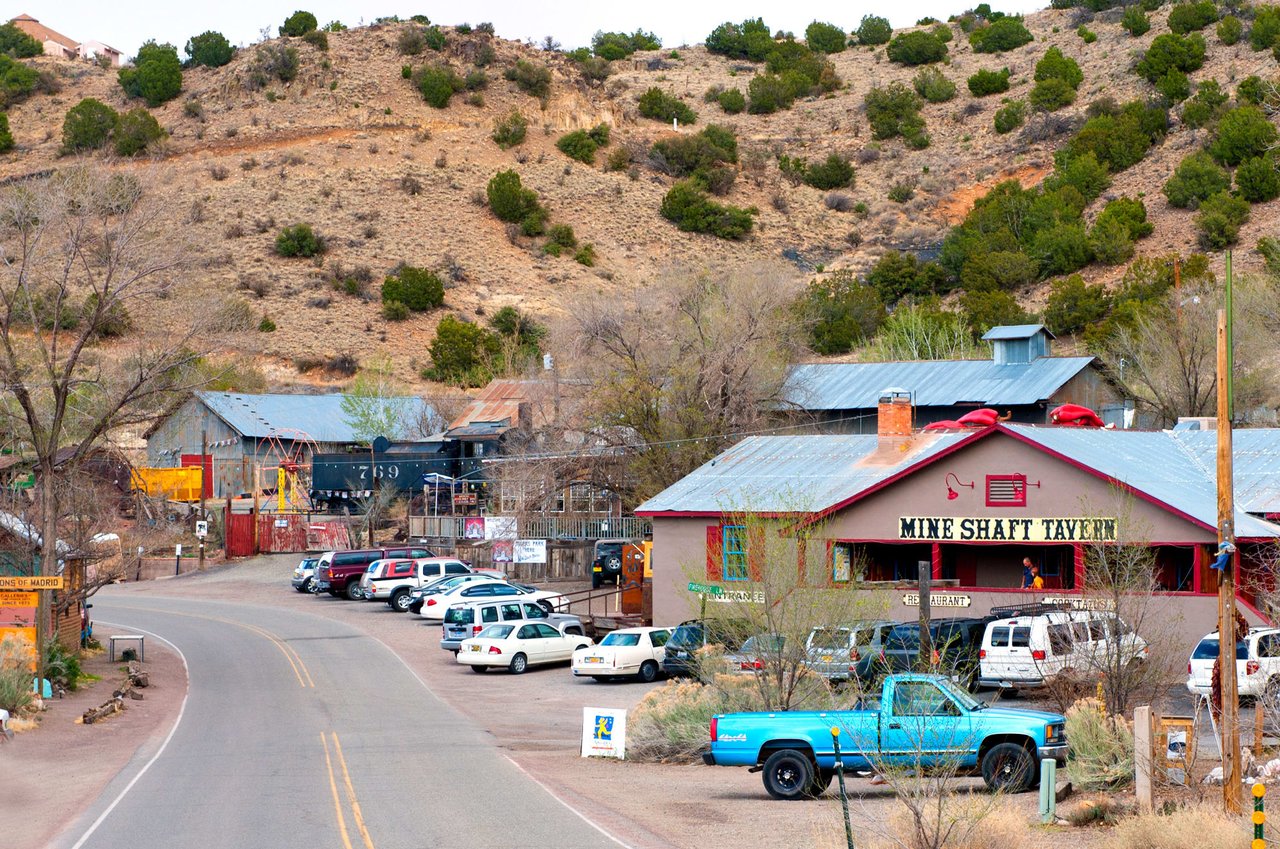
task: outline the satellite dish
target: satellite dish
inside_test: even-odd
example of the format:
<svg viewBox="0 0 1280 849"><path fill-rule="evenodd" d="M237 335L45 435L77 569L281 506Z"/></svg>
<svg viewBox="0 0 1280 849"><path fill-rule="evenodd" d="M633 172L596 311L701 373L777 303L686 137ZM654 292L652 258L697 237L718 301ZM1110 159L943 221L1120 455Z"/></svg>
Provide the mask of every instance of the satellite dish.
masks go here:
<svg viewBox="0 0 1280 849"><path fill-rule="evenodd" d="M388 450L391 446L391 441L384 436L377 436L372 443L372 450L376 453L382 453Z"/></svg>

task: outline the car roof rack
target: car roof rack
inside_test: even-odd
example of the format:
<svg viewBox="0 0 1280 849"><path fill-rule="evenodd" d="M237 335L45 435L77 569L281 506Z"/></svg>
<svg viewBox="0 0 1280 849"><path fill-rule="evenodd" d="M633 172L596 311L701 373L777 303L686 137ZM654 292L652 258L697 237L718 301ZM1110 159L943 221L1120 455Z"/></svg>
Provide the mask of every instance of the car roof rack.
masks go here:
<svg viewBox="0 0 1280 849"><path fill-rule="evenodd" d="M1000 619L1027 616L1037 616L1052 612L1069 611L1076 609L1067 603L1061 602L1035 602L1015 605L1000 606L991 608L990 616Z"/></svg>

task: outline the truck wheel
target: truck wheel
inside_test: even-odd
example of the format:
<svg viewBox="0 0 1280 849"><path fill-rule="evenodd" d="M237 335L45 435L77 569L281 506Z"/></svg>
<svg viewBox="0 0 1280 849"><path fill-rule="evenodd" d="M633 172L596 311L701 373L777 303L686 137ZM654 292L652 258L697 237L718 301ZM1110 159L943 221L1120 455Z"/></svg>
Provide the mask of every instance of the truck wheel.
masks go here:
<svg viewBox="0 0 1280 849"><path fill-rule="evenodd" d="M398 590L392 597L389 603L394 610L398 612L408 612L410 601L410 593L406 590Z"/></svg>
<svg viewBox="0 0 1280 849"><path fill-rule="evenodd" d="M813 781L810 786L808 792L809 797L814 798L820 797L829 787L834 778L835 774L834 770L818 769L815 774Z"/></svg>
<svg viewBox="0 0 1280 849"><path fill-rule="evenodd" d="M525 654L521 653L517 653L512 659L509 666L509 670L511 674L521 674L527 669L527 658Z"/></svg>
<svg viewBox="0 0 1280 849"><path fill-rule="evenodd" d="M795 800L808 798L810 789L814 782L815 766L807 755L794 749L784 749L772 753L766 761L763 770L763 782L766 790L773 798L781 800Z"/></svg>
<svg viewBox="0 0 1280 849"><path fill-rule="evenodd" d="M996 745L986 752L981 763L982 776L988 788L998 792L1016 793L1025 791L1033 785L1035 778L1035 766L1034 759L1026 748L1014 743L1005 742Z"/></svg>
<svg viewBox="0 0 1280 849"><path fill-rule="evenodd" d="M348 600L360 600L363 595L358 581L350 581L345 588L345 594Z"/></svg>
<svg viewBox="0 0 1280 849"><path fill-rule="evenodd" d="M659 672L658 666L654 661L650 660L641 664L638 675L639 679L645 683L652 683L657 679Z"/></svg>

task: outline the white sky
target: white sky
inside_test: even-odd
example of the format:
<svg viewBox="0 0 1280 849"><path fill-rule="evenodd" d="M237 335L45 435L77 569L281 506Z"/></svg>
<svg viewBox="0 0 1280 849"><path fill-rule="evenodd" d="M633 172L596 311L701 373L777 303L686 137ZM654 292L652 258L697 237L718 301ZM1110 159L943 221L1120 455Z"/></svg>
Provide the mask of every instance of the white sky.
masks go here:
<svg viewBox="0 0 1280 849"><path fill-rule="evenodd" d="M755 0L684 0L651 0L645 3L582 2L578 0L533 3L528 0L481 0L477 2L361 3L338 0L225 0L221 2L139 2L135 0L58 0L44 3L22 0L6 4L4 20L25 12L55 30L78 41L99 40L133 56L140 44L148 38L177 45L181 58L187 38L210 29L222 32L233 44L246 45L260 40L260 31L269 25L272 37L286 17L301 7L315 14L321 25L336 18L351 27L381 16L425 14L436 24L493 22L499 37L540 40L550 33L567 48L587 44L595 31L634 31L637 27L656 33L667 47L698 43L720 22L762 16L770 28L794 31L798 36L812 19L828 21L853 31L864 14L884 15L896 27L913 25L920 17L933 16L943 20L976 4L982 0L901 0L887 7L882 3L855 3L815 0L799 3L772 3ZM1005 12L1027 12L1048 6L1046 0L1004 0L991 6Z"/></svg>

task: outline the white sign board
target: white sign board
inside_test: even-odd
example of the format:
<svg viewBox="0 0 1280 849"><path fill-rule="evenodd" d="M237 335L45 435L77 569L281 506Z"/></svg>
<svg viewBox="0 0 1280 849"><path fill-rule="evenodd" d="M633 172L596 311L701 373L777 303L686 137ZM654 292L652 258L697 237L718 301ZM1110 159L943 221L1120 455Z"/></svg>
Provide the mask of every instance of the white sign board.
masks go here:
<svg viewBox="0 0 1280 849"><path fill-rule="evenodd" d="M198 539L204 539L208 534L208 521L204 520L198 520L195 524L195 533Z"/></svg>
<svg viewBox="0 0 1280 849"><path fill-rule="evenodd" d="M583 707L582 757L612 757L622 759L625 753L626 711L621 709L607 709Z"/></svg>
<svg viewBox="0 0 1280 849"><path fill-rule="evenodd" d="M516 539L513 545L513 561L518 564L542 564L547 562L547 553L546 540L532 540Z"/></svg>
<svg viewBox="0 0 1280 849"><path fill-rule="evenodd" d="M958 594L930 593L930 607L971 607L972 600L970 596ZM920 594L916 593L907 593L902 596L902 605L907 606L920 606Z"/></svg>
<svg viewBox="0 0 1280 849"><path fill-rule="evenodd" d="M1076 610L1109 612L1115 610L1115 602L1111 599L1093 597L1089 598L1074 596L1048 596L1042 599L1043 604L1053 604L1062 605Z"/></svg>
<svg viewBox="0 0 1280 849"><path fill-rule="evenodd" d="M517 539L517 517L501 516L487 516L484 520L484 531L486 540L503 539Z"/></svg>

